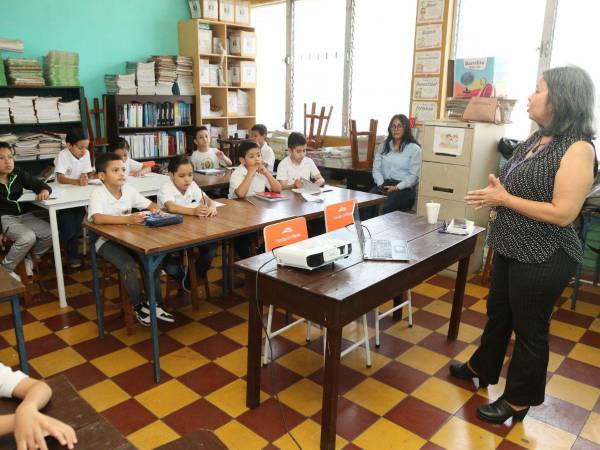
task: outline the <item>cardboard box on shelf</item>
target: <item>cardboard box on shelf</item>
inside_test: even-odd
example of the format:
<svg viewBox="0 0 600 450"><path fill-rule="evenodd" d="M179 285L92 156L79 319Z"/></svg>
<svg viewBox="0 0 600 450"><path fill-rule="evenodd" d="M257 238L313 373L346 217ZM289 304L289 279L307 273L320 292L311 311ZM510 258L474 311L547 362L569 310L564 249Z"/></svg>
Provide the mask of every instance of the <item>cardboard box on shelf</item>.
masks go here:
<svg viewBox="0 0 600 450"><path fill-rule="evenodd" d="M229 22L233 23L235 16L234 4L234 0L219 0L219 20L225 22Z"/></svg>
<svg viewBox="0 0 600 450"><path fill-rule="evenodd" d="M198 28L198 50L200 54L212 54L212 37L213 33L211 29Z"/></svg>
<svg viewBox="0 0 600 450"><path fill-rule="evenodd" d="M253 61L240 61L240 82L239 87L245 87L252 88L256 87L257 77L257 72L256 63Z"/></svg>
<svg viewBox="0 0 600 450"><path fill-rule="evenodd" d="M201 7L202 5L201 12L202 18L205 19L218 20L218 8L219 0L201 0Z"/></svg>
<svg viewBox="0 0 600 450"><path fill-rule="evenodd" d="M227 106L227 112L228 116L234 116L238 115L238 96L237 91L228 91Z"/></svg>
<svg viewBox="0 0 600 450"><path fill-rule="evenodd" d="M240 84L240 67L239 62L231 62L229 63L228 74L228 85L231 86L239 86Z"/></svg>
<svg viewBox="0 0 600 450"><path fill-rule="evenodd" d="M212 53L220 55L222 51L222 48L226 53L227 51L226 44L224 43L222 38L214 37L213 36L213 40Z"/></svg>
<svg viewBox="0 0 600 450"><path fill-rule="evenodd" d="M250 6L248 0L237 0L235 4L235 23L248 25L251 23L250 18Z"/></svg>
<svg viewBox="0 0 600 450"><path fill-rule="evenodd" d="M200 59L199 62L199 71L200 85L205 86L210 85L210 79L209 60L207 59Z"/></svg>
<svg viewBox="0 0 600 450"><path fill-rule="evenodd" d="M229 54L246 57L256 57L256 35L254 32L240 31L231 31L229 35Z"/></svg>

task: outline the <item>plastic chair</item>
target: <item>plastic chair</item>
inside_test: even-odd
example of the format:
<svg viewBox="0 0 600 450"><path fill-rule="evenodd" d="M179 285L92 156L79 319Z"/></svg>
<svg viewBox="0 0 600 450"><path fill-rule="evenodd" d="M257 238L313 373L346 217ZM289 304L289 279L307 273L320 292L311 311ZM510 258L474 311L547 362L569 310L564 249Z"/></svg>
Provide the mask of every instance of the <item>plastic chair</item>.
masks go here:
<svg viewBox="0 0 600 450"><path fill-rule="evenodd" d="M582 220L580 232L580 238L584 249L586 246L587 236L591 227L595 224L600 222L600 211L596 210L582 213ZM574 282L571 299L571 309L575 311L577 297L580 284L580 280L582 268L582 263L578 263L576 270ZM600 270L600 259L597 259L594 280L594 284L596 284Z"/></svg>

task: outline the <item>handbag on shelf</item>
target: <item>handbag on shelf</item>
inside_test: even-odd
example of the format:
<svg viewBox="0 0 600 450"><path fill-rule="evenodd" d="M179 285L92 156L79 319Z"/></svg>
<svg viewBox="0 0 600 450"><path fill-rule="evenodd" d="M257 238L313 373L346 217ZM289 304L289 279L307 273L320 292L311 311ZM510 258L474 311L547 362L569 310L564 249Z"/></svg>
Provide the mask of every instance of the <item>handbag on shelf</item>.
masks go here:
<svg viewBox="0 0 600 450"><path fill-rule="evenodd" d="M495 87L493 90L492 97L482 97L483 88L477 96L470 98L462 117L464 121L484 122L498 124L502 124L502 119L500 103L500 99L495 97Z"/></svg>

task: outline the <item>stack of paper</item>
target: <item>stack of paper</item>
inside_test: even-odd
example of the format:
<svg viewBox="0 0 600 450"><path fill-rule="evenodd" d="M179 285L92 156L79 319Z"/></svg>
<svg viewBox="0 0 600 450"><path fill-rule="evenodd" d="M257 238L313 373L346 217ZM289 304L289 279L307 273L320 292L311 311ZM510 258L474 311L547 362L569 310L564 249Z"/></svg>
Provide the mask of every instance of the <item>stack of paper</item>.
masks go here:
<svg viewBox="0 0 600 450"><path fill-rule="evenodd" d="M58 102L58 108L60 116L60 122L81 121L80 112L79 100L75 100L67 102Z"/></svg>
<svg viewBox="0 0 600 450"><path fill-rule="evenodd" d="M352 167L352 160L351 149L348 145L343 147L331 147L323 149L323 161L325 166L335 168L348 168Z"/></svg>
<svg viewBox="0 0 600 450"><path fill-rule="evenodd" d="M2 134L0 132L0 142L5 142L9 144L13 144L17 142L18 141L18 137L16 134L12 133L8 133Z"/></svg>
<svg viewBox="0 0 600 450"><path fill-rule="evenodd" d="M155 80L155 64L153 60L149 62L126 62L126 69L129 74L135 74L138 95L155 95L156 91Z"/></svg>
<svg viewBox="0 0 600 450"><path fill-rule="evenodd" d="M26 159L36 159L38 152L39 137L44 135L33 133L27 133L19 135L19 140L14 144L15 156L16 158L21 160Z"/></svg>
<svg viewBox="0 0 600 450"><path fill-rule="evenodd" d="M1 56L0 57L0 86L5 86L7 85L7 81L5 73L4 62Z"/></svg>
<svg viewBox="0 0 600 450"><path fill-rule="evenodd" d="M0 124L9 124L11 123L9 111L9 99L7 98L0 98Z"/></svg>
<svg viewBox="0 0 600 450"><path fill-rule="evenodd" d="M183 56L176 56L175 58L176 64L177 82L177 92L181 95L193 95L195 94L192 76L192 71L193 61L191 57Z"/></svg>
<svg viewBox="0 0 600 450"><path fill-rule="evenodd" d="M79 53L51 50L45 58L44 67L44 72L47 84L51 86L80 86L79 75Z"/></svg>
<svg viewBox="0 0 600 450"><path fill-rule="evenodd" d="M59 114L58 105L59 97L39 97L35 99L35 108L37 117L39 123L45 123L60 122L60 118Z"/></svg>
<svg viewBox="0 0 600 450"><path fill-rule="evenodd" d="M18 85L41 86L45 85L41 67L37 59L33 58L8 58L5 63L7 71L7 79L11 85Z"/></svg>
<svg viewBox="0 0 600 450"><path fill-rule="evenodd" d="M135 82L135 73L125 75L119 74L118 75L112 74L105 74L104 79L108 94L125 95L137 95L137 88Z"/></svg>
<svg viewBox="0 0 600 450"><path fill-rule="evenodd" d="M16 96L8 99L10 109L10 113L15 124L26 123L37 123L37 119L35 113L33 101L38 97L32 96Z"/></svg>
<svg viewBox="0 0 600 450"><path fill-rule="evenodd" d="M16 52L23 53L24 51L23 41L18 39L10 39L0 38L0 51L3 50L12 52Z"/></svg>
<svg viewBox="0 0 600 450"><path fill-rule="evenodd" d="M152 56L148 61L154 61L155 65L156 85L156 95L173 95L173 85L177 77L177 68L173 56L165 55L160 56Z"/></svg>
<svg viewBox="0 0 600 450"><path fill-rule="evenodd" d="M46 134L39 138L39 143L38 145L40 158L43 156L48 158L53 157L61 151L66 145L60 137Z"/></svg>

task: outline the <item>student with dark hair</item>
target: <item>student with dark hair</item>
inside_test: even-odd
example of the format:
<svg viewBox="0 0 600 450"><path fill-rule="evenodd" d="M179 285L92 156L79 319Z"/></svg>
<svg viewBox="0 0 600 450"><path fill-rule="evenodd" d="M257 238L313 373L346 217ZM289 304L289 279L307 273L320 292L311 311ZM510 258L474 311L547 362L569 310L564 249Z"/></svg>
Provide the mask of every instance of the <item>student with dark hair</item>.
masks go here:
<svg viewBox="0 0 600 450"><path fill-rule="evenodd" d="M0 142L0 244L4 243L7 239L13 242L12 246L1 262L1 266L9 272L14 278L19 278L14 272L16 267L31 251L34 257L39 258L51 247L52 239L50 225L45 221L38 218L31 212L32 208L31 202L22 203L18 201L23 193L23 189L29 189L35 192L37 201L47 199L51 191L50 187L40 180L32 176L27 172L15 166L11 146L4 142ZM32 270L32 261L27 269Z"/></svg>
<svg viewBox="0 0 600 450"><path fill-rule="evenodd" d="M251 139L255 141L259 146L261 154L261 157L268 169L271 173L274 169L275 159L275 155L272 149L268 144L266 140L267 134L267 127L262 124L255 124L250 130L250 135Z"/></svg>
<svg viewBox="0 0 600 450"><path fill-rule="evenodd" d="M193 167L189 158L184 155L178 155L169 161L168 169L169 173L169 181L163 184L158 193L158 205L171 213L194 216L203 219L209 218L217 215L216 203L205 194L193 179ZM190 290L190 279L185 268L181 265L179 253L166 256L163 266L165 271L183 284L184 289ZM199 246L200 256L196 262L196 274L198 279L202 278L210 267L216 248L215 243Z"/></svg>
<svg viewBox="0 0 600 450"><path fill-rule="evenodd" d="M263 163L258 145L255 141L247 140L241 143L238 149L240 165L232 172L230 179L229 198L244 198L250 196L254 196L256 192L263 192L267 190L274 192L280 192L282 188L280 184L267 169Z"/></svg>
<svg viewBox="0 0 600 450"><path fill-rule="evenodd" d="M73 128L67 133L66 140L67 147L59 152L54 161L56 178L59 183L80 186L86 186L93 173L90 154L87 148L90 141L81 128ZM65 242L69 267L78 269L81 265L78 250L79 237L82 231L82 221L85 216L85 207L60 210L58 214L58 225L61 242Z"/></svg>
<svg viewBox="0 0 600 450"><path fill-rule="evenodd" d="M120 224L141 225L145 222L146 215L142 213L131 213L134 208L140 210L147 209L153 211L158 210L157 206L138 192L126 181L124 161L115 153L106 153L98 156L96 163L97 174L103 184L91 193L88 214L88 221L98 224ZM141 285L138 275L138 263L135 253L120 244L100 237L95 244L98 254L117 268L138 322L144 326L150 326L150 313L148 301L143 299L141 292ZM156 313L159 320L170 322L174 322L174 317L163 308L161 294L159 277L155 276L155 291L157 300Z"/></svg>
<svg viewBox="0 0 600 450"><path fill-rule="evenodd" d="M135 177L142 176L146 173L150 172L150 167L145 166L141 163L132 159L129 155L129 144L127 140L120 137L113 148L113 152L122 158L125 164L126 175Z"/></svg>
<svg viewBox="0 0 600 450"><path fill-rule="evenodd" d="M278 167L277 174L277 180L280 181L283 189L303 188L303 183L302 179L313 180L318 185L323 186L325 181L313 160L306 156L306 139L303 134L296 132L292 132L288 138L288 156L281 161Z"/></svg>
<svg viewBox="0 0 600 450"><path fill-rule="evenodd" d="M220 150L210 147L210 138L208 128L204 126L201 126L196 129L195 134L194 143L196 147L195 151L191 154L191 161L195 170L215 169L224 166L231 166L232 164L231 160Z"/></svg>

